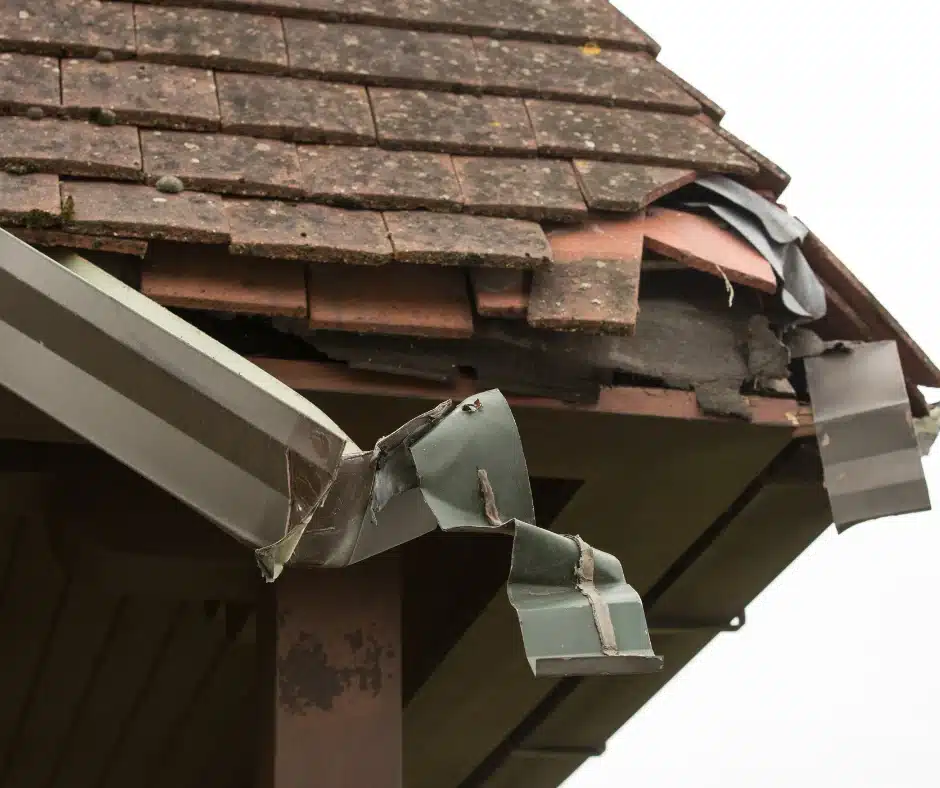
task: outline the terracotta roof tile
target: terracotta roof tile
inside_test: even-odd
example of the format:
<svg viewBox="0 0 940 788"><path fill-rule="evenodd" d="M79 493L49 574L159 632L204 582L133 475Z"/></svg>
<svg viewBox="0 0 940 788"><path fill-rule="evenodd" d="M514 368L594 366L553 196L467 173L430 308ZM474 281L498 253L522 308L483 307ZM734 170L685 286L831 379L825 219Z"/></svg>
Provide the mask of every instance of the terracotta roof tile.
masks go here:
<svg viewBox="0 0 940 788"><path fill-rule="evenodd" d="M307 20L283 19L292 73L378 85L405 85L415 87L433 87L476 86L480 83L473 44L469 37L362 25L325 24Z"/></svg>
<svg viewBox="0 0 940 788"><path fill-rule="evenodd" d="M156 127L207 130L216 128L220 119L212 72L200 69L128 61L103 64L92 60L65 60L62 66L63 103L68 110L87 114L98 108L110 108L121 121Z"/></svg>
<svg viewBox="0 0 940 788"><path fill-rule="evenodd" d="M55 58L35 55L19 54L7 52L0 54L0 109L22 111L34 106L58 109L61 103L59 64Z"/></svg>
<svg viewBox="0 0 940 788"><path fill-rule="evenodd" d="M655 207L649 211L644 226L646 247L653 251L710 274L769 293L775 293L777 289L776 276L769 262L746 242L703 217L695 214Z"/></svg>
<svg viewBox="0 0 940 788"><path fill-rule="evenodd" d="M477 313L484 317L512 318L525 317L529 299L529 277L526 271L515 269L483 268L472 268L469 274Z"/></svg>
<svg viewBox="0 0 940 788"><path fill-rule="evenodd" d="M272 17L215 10L138 5L135 10L138 54L149 60L195 66L266 72L285 72L287 65L287 53L281 21Z"/></svg>
<svg viewBox="0 0 940 788"><path fill-rule="evenodd" d="M224 193L278 197L300 197L304 194L295 145L285 142L215 133L205 134L186 132L142 131L140 135L147 181L153 183L162 175L174 175L182 179L186 187Z"/></svg>
<svg viewBox="0 0 940 788"><path fill-rule="evenodd" d="M535 154L536 143L522 99L484 96L479 97L449 93L388 89L370 89L369 93L374 111L380 143L389 147L410 148L459 153Z"/></svg>
<svg viewBox="0 0 940 788"><path fill-rule="evenodd" d="M229 240L228 228L220 197L190 191L173 195L163 194L148 186L107 182L76 182L61 183L66 227L83 233L210 243L223 243Z"/></svg>
<svg viewBox="0 0 940 788"><path fill-rule="evenodd" d="M478 213L539 220L572 220L583 216L587 210L570 162L544 159L520 159L469 157L454 157L454 163L466 207Z"/></svg>
<svg viewBox="0 0 940 788"><path fill-rule="evenodd" d="M311 142L328 142L353 145L375 143L375 132L365 88L285 77L261 76L227 73L218 73L216 77L222 116L222 129L230 132L268 136Z"/></svg>
<svg viewBox="0 0 940 788"><path fill-rule="evenodd" d="M217 252L183 255L172 252L158 256L152 254L141 273L141 292L165 306L292 317L307 317L307 300L304 265L297 263L240 258Z"/></svg>
<svg viewBox="0 0 940 788"><path fill-rule="evenodd" d="M4 0L3 12L0 16L0 38L7 48L13 46L21 50L61 55L93 55L103 48L115 53L134 53L135 47L133 8L130 4L104 3L93 0Z"/></svg>
<svg viewBox="0 0 940 788"><path fill-rule="evenodd" d="M0 171L0 221L11 223L26 223L31 226L56 224L61 211L61 202L57 176L48 174L35 174L13 175Z"/></svg>
<svg viewBox="0 0 940 788"><path fill-rule="evenodd" d="M641 209L663 196L693 181L697 174L692 170L661 167L645 165L583 160L575 160L574 165L584 196L589 207L596 210L633 212Z"/></svg>
<svg viewBox="0 0 940 788"><path fill-rule="evenodd" d="M330 146L298 146L304 188L315 199L382 209L390 208L399 209L421 208L443 210L459 207L461 203L461 191L449 156L435 153L402 151L388 151L377 148Z"/></svg>
<svg viewBox="0 0 940 788"><path fill-rule="evenodd" d="M527 320L534 327L565 330L576 329L608 334L632 334L637 320L640 271L643 247L643 219L636 219L595 223L577 229L556 231L549 235L555 262L533 274Z"/></svg>
<svg viewBox="0 0 940 788"><path fill-rule="evenodd" d="M231 251L236 254L327 262L380 263L389 260L392 250L381 214L376 212L347 210L319 205L256 200L225 200L225 211L230 224L232 236Z"/></svg>
<svg viewBox="0 0 940 788"><path fill-rule="evenodd" d="M2 117L0 121L0 165L21 164L43 171L50 171L58 174L139 180L141 176L141 156L137 129L125 126L103 127L81 121L66 121L50 119L35 121L20 117Z"/></svg>
<svg viewBox="0 0 940 788"><path fill-rule="evenodd" d="M57 248L112 252L140 257L145 256L148 248L148 241L139 240L93 236L48 229L9 228L11 232L25 242L37 246L45 246Z"/></svg>
<svg viewBox="0 0 940 788"><path fill-rule="evenodd" d="M531 268L550 261L550 249L541 227L535 223L520 220L423 212L389 212L384 215L394 250L395 259L404 262L449 265L472 265Z"/></svg>
<svg viewBox="0 0 940 788"><path fill-rule="evenodd" d="M584 105L526 99L526 103L536 134L539 152L546 154L654 164L681 165L722 172L755 174L758 165L721 137L708 125L693 117L628 109L614 109Z"/></svg>
<svg viewBox="0 0 940 788"><path fill-rule="evenodd" d="M486 91L569 100L588 100L620 106L649 108L695 114L701 110L699 103L676 84L648 54L601 49L596 46L575 47L529 42L476 38L475 43L480 62L480 70Z"/></svg>
<svg viewBox="0 0 940 788"><path fill-rule="evenodd" d="M262 12L275 12L283 15L318 19L381 23L391 26L485 34L494 33L516 37L580 43L595 42L628 49L646 48L658 52L656 44L608 3L595 0L514 0L510 4L503 0L346 0L187 0L188 6L227 6Z"/></svg>
<svg viewBox="0 0 940 788"><path fill-rule="evenodd" d="M473 318L464 273L458 269L403 265L395 263L376 268L352 265L311 264L308 273L309 307L309 326L316 329L335 329L347 331L439 337L467 337L473 334Z"/></svg>

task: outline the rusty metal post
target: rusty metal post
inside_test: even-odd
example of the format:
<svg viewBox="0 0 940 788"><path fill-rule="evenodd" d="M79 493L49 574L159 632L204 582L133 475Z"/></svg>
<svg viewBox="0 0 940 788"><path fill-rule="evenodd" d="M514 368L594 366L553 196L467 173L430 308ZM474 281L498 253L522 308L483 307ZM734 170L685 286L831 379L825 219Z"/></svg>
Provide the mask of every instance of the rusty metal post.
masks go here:
<svg viewBox="0 0 940 788"><path fill-rule="evenodd" d="M276 582L265 586L259 624L259 643L262 670L261 697L264 722L260 782L261 788L402 788L402 727L399 562L395 555L374 559L340 570L287 569Z"/></svg>

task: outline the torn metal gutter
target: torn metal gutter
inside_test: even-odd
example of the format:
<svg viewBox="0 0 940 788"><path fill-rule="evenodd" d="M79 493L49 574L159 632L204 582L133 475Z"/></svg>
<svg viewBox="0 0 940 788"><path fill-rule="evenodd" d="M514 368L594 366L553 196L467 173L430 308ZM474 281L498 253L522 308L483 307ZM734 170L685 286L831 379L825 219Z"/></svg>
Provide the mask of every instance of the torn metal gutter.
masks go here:
<svg viewBox="0 0 940 788"><path fill-rule="evenodd" d="M457 405L448 400L381 439L371 451L361 451L332 420L300 395L198 330L77 255L66 255L56 261L0 230L0 383L198 512L243 543L252 546L265 578L274 581L288 563L340 568L385 551L436 528L512 535L514 542L508 590L520 620L527 655L535 674L568 675L646 672L662 667L652 650L641 601L626 582L619 561L578 539L538 529L520 436L506 399L496 390L476 395Z"/></svg>

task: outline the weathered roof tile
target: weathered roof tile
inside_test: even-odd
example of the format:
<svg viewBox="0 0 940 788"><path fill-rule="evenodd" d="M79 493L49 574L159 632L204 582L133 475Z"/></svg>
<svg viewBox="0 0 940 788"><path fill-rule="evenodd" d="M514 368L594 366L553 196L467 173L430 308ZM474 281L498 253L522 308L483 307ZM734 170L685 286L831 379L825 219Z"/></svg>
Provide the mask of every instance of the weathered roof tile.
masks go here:
<svg viewBox="0 0 940 788"><path fill-rule="evenodd" d="M34 106L58 109L60 105L60 77L58 60L51 57L6 52L0 54L0 109L22 111Z"/></svg>
<svg viewBox="0 0 940 788"><path fill-rule="evenodd" d="M226 253L199 251L198 256L169 253L157 256L153 253L141 273L141 292L164 306L291 317L307 317L307 299L304 264L234 257Z"/></svg>
<svg viewBox="0 0 940 788"><path fill-rule="evenodd" d="M757 165L703 122L694 117L663 113L526 99L526 104L536 133L539 151L544 154L653 164L680 165L721 172L752 174L757 173Z"/></svg>
<svg viewBox="0 0 940 788"><path fill-rule="evenodd" d="M292 73L378 85L401 85L415 87L479 86L474 48L470 37L360 25L326 24L307 20L283 19Z"/></svg>
<svg viewBox="0 0 940 788"><path fill-rule="evenodd" d="M65 60L62 67L63 103L67 109L87 114L98 108L111 108L119 120L149 126L202 130L210 130L218 127L219 113L212 72L200 69L132 61L101 63L91 60Z"/></svg>
<svg viewBox="0 0 940 788"><path fill-rule="evenodd" d="M643 248L643 218L610 222L599 222L575 229L555 231L549 235L555 262L533 274L527 320L534 327L567 330L575 329L607 334L632 334L637 320L640 271Z"/></svg>
<svg viewBox="0 0 940 788"><path fill-rule="evenodd" d="M544 159L520 159L469 157L454 157L454 164L460 184L465 206L475 212L502 216L543 220L570 220L580 218L587 210L570 162Z"/></svg>
<svg viewBox="0 0 940 788"><path fill-rule="evenodd" d="M35 121L19 117L2 117L0 121L0 165L19 164L64 175L103 177L139 180L141 176L141 156L137 128L125 126L103 127L81 121L66 121L50 119Z"/></svg>
<svg viewBox="0 0 940 788"><path fill-rule="evenodd" d="M391 208L398 209L419 208L447 210L461 205L461 191L449 156L435 153L402 151L388 151L377 148L329 146L297 146L306 190L315 199L382 209Z"/></svg>
<svg viewBox="0 0 940 788"><path fill-rule="evenodd" d="M516 269L482 268L472 268L469 273L477 313L484 317L516 318L525 316L529 298L529 277L528 272Z"/></svg>
<svg viewBox="0 0 940 788"><path fill-rule="evenodd" d="M244 71L285 72L287 65L287 54L281 21L273 17L216 10L137 5L135 11L138 53L149 60L203 67L229 68Z"/></svg>
<svg viewBox="0 0 940 788"><path fill-rule="evenodd" d="M449 265L472 265L529 268L544 264L550 260L551 255L548 243L540 226L536 223L519 220L450 214L402 211L384 213L394 251L395 259L404 262Z"/></svg>
<svg viewBox="0 0 940 788"><path fill-rule="evenodd" d="M74 181L61 183L64 223L67 228L91 234L104 234L137 238L149 238L210 243L223 243L229 240L228 228L220 198L214 195L190 192L172 195L163 194L148 186L107 182L86 182Z"/></svg>
<svg viewBox="0 0 940 788"><path fill-rule="evenodd" d="M220 134L203 134L184 132L141 131L141 143L147 180L154 183L161 175L174 175L182 179L187 188L202 189L215 192L276 197L301 197L304 193L295 146L286 142Z"/></svg>
<svg viewBox="0 0 940 788"><path fill-rule="evenodd" d="M480 69L486 91L549 98L588 101L627 107L642 107L694 114L700 111L700 104L685 91L646 53L633 53L590 46L577 47L527 42L477 38L475 43L480 62Z"/></svg>
<svg viewBox="0 0 940 788"><path fill-rule="evenodd" d="M589 207L596 210L633 212L641 209L663 196L693 181L697 175L691 170L644 165L584 160L575 160L574 165L584 196Z"/></svg>
<svg viewBox="0 0 940 788"><path fill-rule="evenodd" d="M316 19L380 23L390 26L486 34L493 33L523 38L581 43L596 42L628 49L646 48L653 52L659 50L654 42L608 3L595 0L514 0L510 4L503 0L337 0L186 0L191 5L224 5L254 10L280 13L286 16L311 17Z"/></svg>
<svg viewBox="0 0 940 788"><path fill-rule="evenodd" d="M135 47L133 8L130 4L104 3L93 0L4 0L3 12L0 16L0 36L5 48L15 47L20 50L59 55L93 55L103 48L115 53L134 53Z"/></svg>
<svg viewBox="0 0 940 788"><path fill-rule="evenodd" d="M236 254L327 262L379 263L387 261L391 255L391 247L381 213L358 210L347 210L319 205L256 200L225 200L225 209L232 232L231 251Z"/></svg>
<svg viewBox="0 0 940 788"><path fill-rule="evenodd" d="M759 168L759 173L740 180L757 192L764 190L772 193L775 197L779 197L790 183L791 176L778 165L724 128L716 126L716 131L725 139L755 161Z"/></svg>
<svg viewBox="0 0 940 788"><path fill-rule="evenodd" d="M375 132L365 88L287 77L259 76L219 72L216 76L222 116L222 129L235 133L255 134L311 142L328 142L353 145L374 143Z"/></svg>
<svg viewBox="0 0 940 788"><path fill-rule="evenodd" d="M485 96L481 97L438 92L373 88L369 90L376 121L380 143L389 147L410 148L459 153L490 153L535 155L536 143L522 99Z"/></svg>
<svg viewBox="0 0 940 788"><path fill-rule="evenodd" d="M0 221L19 224L24 223L31 227L40 227L57 223L60 214L61 202L57 176L48 174L35 174L13 175L0 171Z"/></svg>
<svg viewBox="0 0 940 788"><path fill-rule="evenodd" d="M459 270L392 263L381 267L327 264L310 264L308 272L309 309L309 324L312 328L374 333L444 337L467 337L473 334L473 317L463 272Z"/></svg>
<svg viewBox="0 0 940 788"><path fill-rule="evenodd" d="M37 246L44 246L67 249L82 249L86 250L110 252L141 257L145 256L148 248L148 242L144 240L95 236L50 229L11 228L11 232L26 243Z"/></svg>

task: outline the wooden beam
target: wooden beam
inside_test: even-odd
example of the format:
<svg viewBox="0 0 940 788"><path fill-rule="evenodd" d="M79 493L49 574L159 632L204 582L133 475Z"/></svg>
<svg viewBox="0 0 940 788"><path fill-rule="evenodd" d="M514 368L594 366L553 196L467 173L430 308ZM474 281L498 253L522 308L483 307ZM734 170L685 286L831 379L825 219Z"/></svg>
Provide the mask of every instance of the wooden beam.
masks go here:
<svg viewBox="0 0 940 788"><path fill-rule="evenodd" d="M693 428L695 423L650 419L621 419L629 425L630 436L618 453L605 454L607 468L595 471L552 525L554 531L579 534L599 549L611 552L622 560L627 580L643 595L701 535L788 443L791 431L731 424L705 425L715 428L706 435ZM456 788L558 683L533 678L526 661L515 616L504 593L498 593L410 701L405 712L405 771L408 788Z"/></svg>
<svg viewBox="0 0 940 788"><path fill-rule="evenodd" d="M265 727L260 764L261 788L351 788L358 785L373 788L402 788L402 744L400 597L397 559L382 557L340 570L315 570L290 568L274 583L263 588L259 617L262 718Z"/></svg>
<svg viewBox="0 0 940 788"><path fill-rule="evenodd" d="M251 361L292 388L306 392L331 392L399 397L438 401L449 398L461 399L478 392L478 383L466 377L459 378L453 383L437 383L359 370L353 370L341 364L253 357ZM565 403L551 398L508 396L508 401L514 408L602 414L640 415L679 419L712 420L716 418L702 413L692 392L660 388L615 386L602 389L598 403L590 405ZM812 423L811 410L792 399L751 396L747 398L754 423L795 428Z"/></svg>

